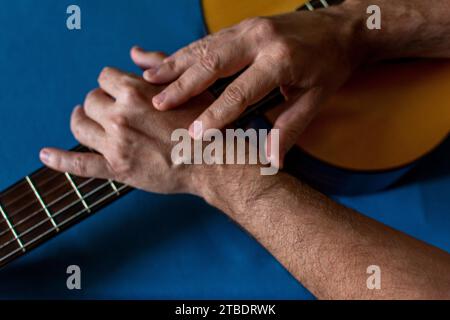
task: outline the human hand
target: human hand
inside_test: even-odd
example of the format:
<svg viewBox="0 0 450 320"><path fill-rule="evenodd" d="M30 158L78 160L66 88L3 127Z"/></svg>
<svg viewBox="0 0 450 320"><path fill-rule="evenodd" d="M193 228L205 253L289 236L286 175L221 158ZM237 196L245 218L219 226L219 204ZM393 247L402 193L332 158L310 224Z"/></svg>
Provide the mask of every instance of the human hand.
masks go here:
<svg viewBox="0 0 450 320"><path fill-rule="evenodd" d="M248 67L197 119L203 123L204 130L211 128L222 128L236 119L249 106L259 101L276 87L280 87L286 99L284 110L276 120L274 127L280 130L280 166L285 154L298 139L300 134L318 112L322 103L342 85L360 62L361 57L353 42L353 30L346 15L341 13L339 8L330 8L313 12L295 12L274 17L249 19L237 25L201 39L180 50L161 62L152 61L140 65L148 68L144 73L144 79L155 84L170 83L167 88L153 98L153 103L158 110L167 110L177 107L204 91L219 78L228 77ZM144 54L151 55L151 53L135 52L135 62L142 62ZM193 137L193 128L191 124L190 132Z"/></svg>
<svg viewBox="0 0 450 320"><path fill-rule="evenodd" d="M52 148L46 148L41 151L40 157L44 164L57 171L68 172L77 176L111 179L143 190L160 193L186 193L199 194L200 190L193 184L193 171L197 172L195 179L200 179L200 175L207 172L198 166L177 165L172 162L171 153L174 143L171 139L172 131L179 128L187 128L188 124L212 101L212 96L205 94L191 101L188 107L168 113L163 113L154 109L150 99L162 89L145 81L141 78L112 68L104 68L98 79L100 88L93 90L87 95L83 106L75 107L71 119L71 129L76 139L82 144L98 152L78 153Z"/></svg>

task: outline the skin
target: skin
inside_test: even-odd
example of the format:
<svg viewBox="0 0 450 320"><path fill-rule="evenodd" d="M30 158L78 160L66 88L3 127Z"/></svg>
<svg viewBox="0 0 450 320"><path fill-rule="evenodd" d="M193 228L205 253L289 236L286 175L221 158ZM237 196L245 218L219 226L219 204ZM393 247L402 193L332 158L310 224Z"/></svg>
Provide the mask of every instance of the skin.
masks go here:
<svg viewBox="0 0 450 320"><path fill-rule="evenodd" d="M261 176L258 165L176 165L171 162L170 153L175 143L169 139L173 130L186 127L217 102L209 93L202 93L172 111L161 112L154 106L155 98L163 90L171 90L169 86L156 86L137 76L112 68L104 68L99 77L99 88L89 93L83 105L75 109L72 116L71 128L77 140L99 153L76 153L47 147L41 151L41 159L48 166L56 170L80 176L112 179L150 192L165 193L190 193L200 197L219 209L244 228L256 239L297 279L320 299L450 299L450 254L412 238L340 205L296 179L282 172L273 176ZM366 1L350 1L344 6L331 9L328 17L343 15L340 10L352 11L351 19L339 20L341 30L347 30L346 38L355 47L350 51L371 61L390 56L448 56L450 52L450 7L447 1L437 11L420 3L409 0L408 2L370 1L383 6L385 31L375 37L369 32L366 36L359 26L365 13L362 9ZM168 63L163 55L134 48L131 53L133 60L143 68ZM369 290L366 285L367 267L374 264L381 268L382 281L380 290ZM313 74L324 72L322 66L306 65ZM314 53L321 43L316 43L309 47ZM310 24L319 25L319 20L308 20ZM326 41L327 37L318 37L317 42ZM323 15L311 15L322 21ZM303 108L301 104L290 108ZM284 21L291 23L292 16ZM370 54L363 52L371 47ZM250 29L251 22L245 22Z"/></svg>
<svg viewBox="0 0 450 320"><path fill-rule="evenodd" d="M170 83L166 89L153 98L153 105L160 110L168 110L180 106L190 98L204 91L219 78L230 76L239 71L249 68L227 88L196 120L203 122L204 129L213 128L222 128L236 119L250 105L256 103L276 87L280 87L286 99L285 110L275 121L274 128L280 130L280 159L273 159L281 168L285 154L298 140L299 136L318 112L326 99L332 95L346 82L353 71L364 63L399 57L450 57L449 42L440 41L449 37L448 1L442 1L431 7L426 1L408 0L393 1L389 0L377 0L371 1L351 0L338 7L310 12L294 12L278 16L248 19L241 23L199 40L181 49L160 63L153 63L143 76L146 80L155 84ZM366 32L366 8L370 5L379 5L382 12L382 30ZM428 21L435 21L429 26Z"/></svg>

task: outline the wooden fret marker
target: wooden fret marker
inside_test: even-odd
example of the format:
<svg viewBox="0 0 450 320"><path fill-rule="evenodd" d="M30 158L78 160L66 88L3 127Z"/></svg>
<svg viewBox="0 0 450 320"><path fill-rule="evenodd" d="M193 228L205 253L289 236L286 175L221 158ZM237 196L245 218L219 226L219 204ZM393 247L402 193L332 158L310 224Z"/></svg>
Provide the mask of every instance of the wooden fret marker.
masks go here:
<svg viewBox="0 0 450 320"><path fill-rule="evenodd" d="M120 193L117 187L113 181L112 180L108 180L111 186L118 196L119 194L120 196Z"/></svg>
<svg viewBox="0 0 450 320"><path fill-rule="evenodd" d="M0 206L0 212L2 216L6 222L15 239L19 245L23 252L24 252L27 250L18 236L15 230L1 205Z"/></svg>
<svg viewBox="0 0 450 320"><path fill-rule="evenodd" d="M29 177L30 176L26 176L25 178L35 195L38 200L43 208L46 214L50 220L54 227L57 232L59 231L59 229L51 214L40 195L33 183Z"/></svg>
<svg viewBox="0 0 450 320"><path fill-rule="evenodd" d="M66 172L65 175L67 179L71 185L77 195L80 199L83 205L89 213L91 212L90 208L84 199L82 195L72 178L69 173Z"/></svg>

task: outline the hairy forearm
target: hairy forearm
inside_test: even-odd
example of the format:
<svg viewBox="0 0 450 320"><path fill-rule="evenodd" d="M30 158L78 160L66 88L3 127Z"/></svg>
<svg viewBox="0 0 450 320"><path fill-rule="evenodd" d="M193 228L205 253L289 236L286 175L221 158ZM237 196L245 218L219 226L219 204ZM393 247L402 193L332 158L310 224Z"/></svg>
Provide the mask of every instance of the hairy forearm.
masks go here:
<svg viewBox="0 0 450 320"><path fill-rule="evenodd" d="M438 1L410 0L347 0L342 5L332 9L337 13L342 14L348 17L348 22L352 27L355 34L355 45L364 48L366 60L373 61L405 57L450 58L450 1L446 0ZM369 30L366 25L366 21L369 16L366 12L367 7L371 5L378 5L381 10L381 29Z"/></svg>
<svg viewBox="0 0 450 320"><path fill-rule="evenodd" d="M440 250L390 228L338 204L294 178L282 173L272 177L259 176L259 170L222 167L203 180L202 194L206 200L223 211L231 218L244 228L266 248L300 281L314 294L319 298L380 298L450 298L450 255ZM365 272L370 265L380 266L382 278L381 290L368 290L366 282L369 275Z"/></svg>

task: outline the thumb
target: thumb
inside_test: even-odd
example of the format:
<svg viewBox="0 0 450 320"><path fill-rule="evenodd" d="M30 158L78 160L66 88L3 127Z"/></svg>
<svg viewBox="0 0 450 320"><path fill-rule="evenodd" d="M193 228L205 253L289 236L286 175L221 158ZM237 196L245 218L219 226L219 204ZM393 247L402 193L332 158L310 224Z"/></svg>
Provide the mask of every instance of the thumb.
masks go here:
<svg viewBox="0 0 450 320"><path fill-rule="evenodd" d="M270 153L268 155L274 164L281 168L283 167L284 159L286 154L298 141L301 134L310 123L318 112L323 99L322 90L316 89L311 89L296 99L286 101L285 106L286 110L276 119L273 129L279 129L279 156L276 160ZM270 150L269 146L266 150ZM270 135L272 137L272 131Z"/></svg>
<svg viewBox="0 0 450 320"><path fill-rule="evenodd" d="M141 47L135 46L131 49L130 54L131 58L135 64L141 68L141 69L145 70L150 68L159 66L167 56L165 53L161 52L149 51L144 51Z"/></svg>

